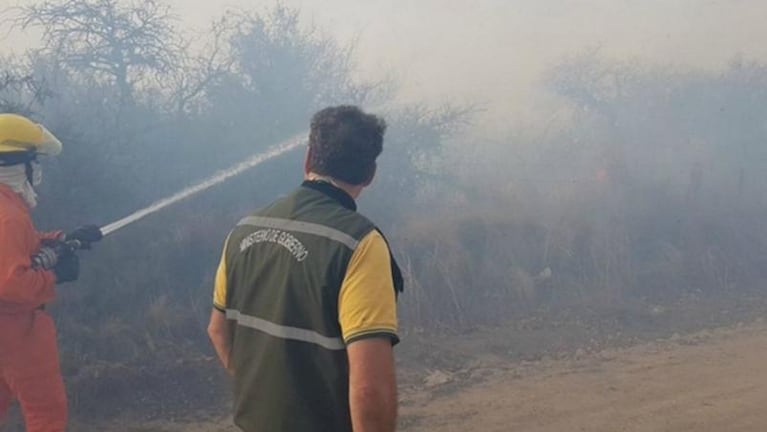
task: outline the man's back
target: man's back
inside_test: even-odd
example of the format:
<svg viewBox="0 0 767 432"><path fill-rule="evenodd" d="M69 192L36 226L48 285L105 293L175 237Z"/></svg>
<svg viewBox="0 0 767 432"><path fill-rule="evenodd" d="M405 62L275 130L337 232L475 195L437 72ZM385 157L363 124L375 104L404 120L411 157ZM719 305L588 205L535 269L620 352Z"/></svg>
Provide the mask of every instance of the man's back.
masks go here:
<svg viewBox="0 0 767 432"><path fill-rule="evenodd" d="M306 182L297 191L241 221L229 236L222 264L224 276L219 275L219 285L225 285L218 294L216 305L224 310L233 327L230 366L235 376L235 422L244 430L317 431L352 431L349 404L349 367L345 346L357 337L385 336L396 342L396 320L391 259L382 237L371 222L357 213L353 199L330 184L321 182ZM350 263L356 262L372 245L386 254L367 266L354 265L351 278L363 278L365 286L356 286L350 279ZM380 305L374 309L356 310L359 296L364 296L363 302ZM357 275L359 269L383 274ZM379 280L378 287L369 283L370 277Z"/></svg>

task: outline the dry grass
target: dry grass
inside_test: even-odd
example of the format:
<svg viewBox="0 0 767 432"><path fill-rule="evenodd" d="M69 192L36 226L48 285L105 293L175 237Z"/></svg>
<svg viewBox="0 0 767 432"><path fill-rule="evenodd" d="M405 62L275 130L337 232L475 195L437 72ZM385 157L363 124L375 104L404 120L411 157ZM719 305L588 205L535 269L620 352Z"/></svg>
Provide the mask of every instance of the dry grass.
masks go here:
<svg viewBox="0 0 767 432"><path fill-rule="evenodd" d="M632 190L576 190L570 190L570 200L555 202L541 200L495 201L492 208L471 210L451 208L438 210L440 214L461 216L417 219L406 227L394 241L408 282L408 290L401 300L405 323L418 328L468 328L475 325L499 322L544 308L561 307L586 307L592 310L616 310L628 304L671 301L686 294L724 293L752 288L765 278L763 251L767 249L767 237L757 231L757 213L734 215L723 214L716 208L698 208L692 217L684 219L677 216L688 214L690 204L684 197L656 190L653 194L637 194Z"/></svg>

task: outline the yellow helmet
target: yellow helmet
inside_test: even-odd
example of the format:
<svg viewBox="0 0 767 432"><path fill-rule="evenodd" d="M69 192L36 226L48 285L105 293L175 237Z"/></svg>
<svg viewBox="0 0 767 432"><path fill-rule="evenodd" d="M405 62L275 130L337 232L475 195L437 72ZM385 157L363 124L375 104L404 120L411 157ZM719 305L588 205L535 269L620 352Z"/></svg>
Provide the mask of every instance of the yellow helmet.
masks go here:
<svg viewBox="0 0 767 432"><path fill-rule="evenodd" d="M62 143L42 125L36 123L25 117L14 114L0 114L0 157L16 155L20 154L43 155L55 156L61 153L62 149Z"/></svg>

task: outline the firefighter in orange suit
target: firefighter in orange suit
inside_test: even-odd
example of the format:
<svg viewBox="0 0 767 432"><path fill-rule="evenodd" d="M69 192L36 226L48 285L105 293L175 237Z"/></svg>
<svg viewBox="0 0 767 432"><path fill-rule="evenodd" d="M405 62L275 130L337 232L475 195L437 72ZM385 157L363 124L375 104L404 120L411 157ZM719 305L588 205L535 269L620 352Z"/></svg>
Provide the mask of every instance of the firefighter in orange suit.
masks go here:
<svg viewBox="0 0 767 432"><path fill-rule="evenodd" d="M4 421L10 405L15 399L19 402L28 432L51 432L66 431L67 407L65 391L60 371L54 322L43 306L56 296L56 285L77 280L79 273L79 261L71 245L76 241L82 245L101 240L101 232L97 226L84 226L68 234L61 232L39 233L33 225L30 214L37 202L35 188L41 181L39 157L58 155L62 149L62 143L42 126L22 116L11 114L0 114L0 421Z"/></svg>

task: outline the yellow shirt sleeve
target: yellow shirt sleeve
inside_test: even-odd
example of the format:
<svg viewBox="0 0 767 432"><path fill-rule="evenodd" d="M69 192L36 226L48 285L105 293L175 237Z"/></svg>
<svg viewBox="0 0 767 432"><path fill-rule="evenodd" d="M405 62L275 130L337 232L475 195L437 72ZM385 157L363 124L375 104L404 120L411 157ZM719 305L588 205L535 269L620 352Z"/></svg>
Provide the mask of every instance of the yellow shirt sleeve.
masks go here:
<svg viewBox="0 0 767 432"><path fill-rule="evenodd" d="M215 308L221 311L225 311L226 307L227 289L227 275L226 252L227 248L225 244L217 270L214 282L213 305Z"/></svg>
<svg viewBox="0 0 767 432"><path fill-rule="evenodd" d="M396 299L392 276L390 252L385 241L379 232L374 230L360 242L349 262L338 299L339 320L344 342L348 344L357 340L369 337L390 337L394 343L398 342L397 327Z"/></svg>

